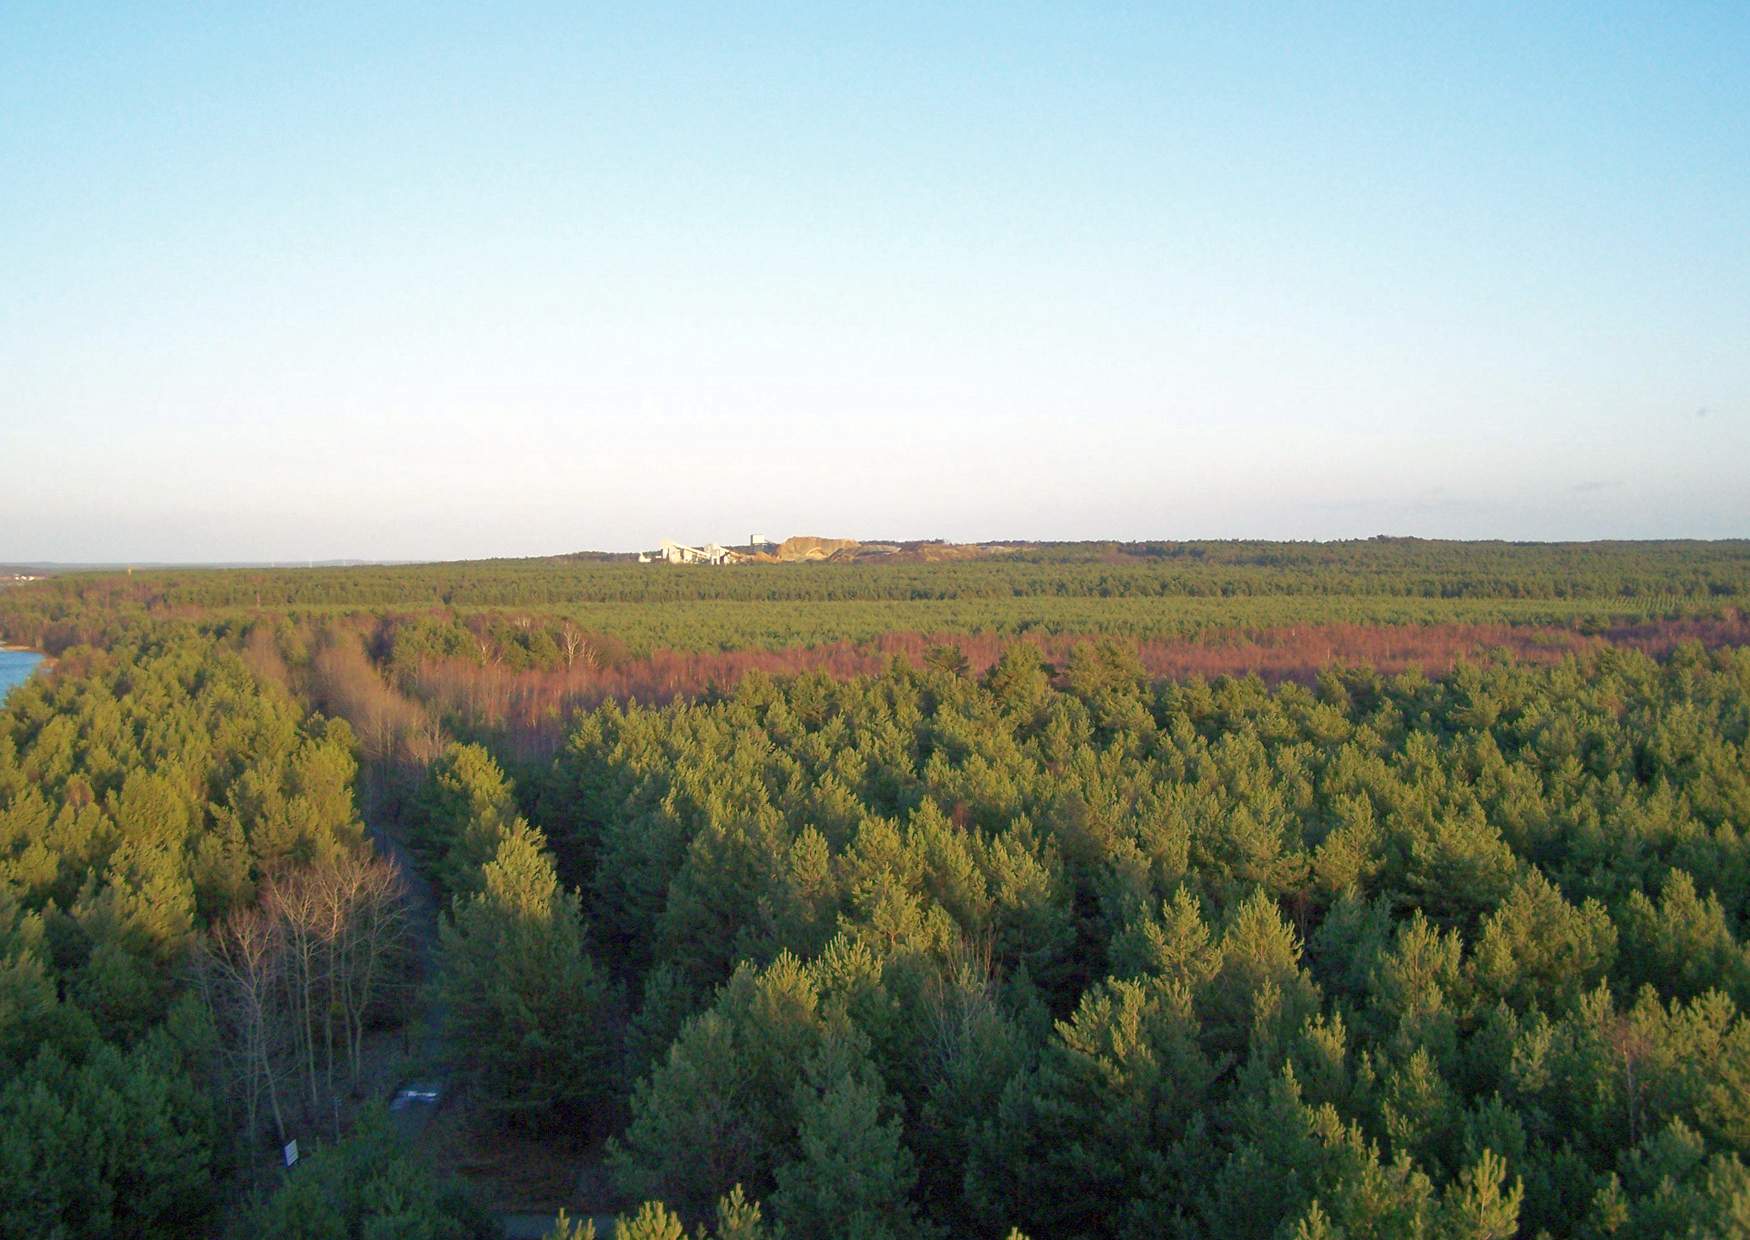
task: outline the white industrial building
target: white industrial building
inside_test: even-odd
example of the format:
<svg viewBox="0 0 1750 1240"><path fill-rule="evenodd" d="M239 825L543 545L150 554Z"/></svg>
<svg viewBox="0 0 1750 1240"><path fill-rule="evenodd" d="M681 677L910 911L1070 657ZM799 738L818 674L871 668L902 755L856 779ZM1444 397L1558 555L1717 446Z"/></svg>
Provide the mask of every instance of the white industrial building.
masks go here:
<svg viewBox="0 0 1750 1240"><path fill-rule="evenodd" d="M665 539L657 550L638 553L638 563L704 564L717 565L744 562L757 555L775 553L779 546L762 534L753 534L745 547L728 547L712 542L698 547Z"/></svg>
<svg viewBox="0 0 1750 1240"><path fill-rule="evenodd" d="M687 545L664 539L657 551L640 553L639 562L645 563L658 561L677 564L706 564L717 565L731 563L741 558L741 553L714 543L709 543L701 547Z"/></svg>

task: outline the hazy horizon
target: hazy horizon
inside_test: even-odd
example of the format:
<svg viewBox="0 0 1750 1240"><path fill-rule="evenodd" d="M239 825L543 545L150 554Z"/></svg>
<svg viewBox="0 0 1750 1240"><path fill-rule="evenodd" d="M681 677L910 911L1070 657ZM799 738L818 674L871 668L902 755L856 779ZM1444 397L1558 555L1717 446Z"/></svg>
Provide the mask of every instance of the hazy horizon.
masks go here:
<svg viewBox="0 0 1750 1240"><path fill-rule="evenodd" d="M564 7L307 6L293 13L23 4L0 24L0 481L0 562L423 560L536 555L785 533L975 540L1422 536L1538 540L1746 536L1750 524L1750 10L1728 5L1415 14L1385 6L1278 15L1115 13L1056 7L889 7L868 16L793 10L577 14Z"/></svg>
<svg viewBox="0 0 1750 1240"><path fill-rule="evenodd" d="M589 547L510 554L412 559L337 557L327 559L121 560L70 560L18 559L0 561L0 570L42 570L47 572L202 569L225 570L422 566L507 560L603 556L625 557L658 550L659 539L629 547ZM1136 539L981 539L987 546L1014 545L1048 548L1084 545L1196 544L1341 545L1383 538L1404 541L1449 542L1532 547L1637 544L1653 545L1678 543L1704 545L1750 541L1739 536L1710 539L1669 538L1537 540L1515 539L1442 539L1400 534L1385 534L1327 539L1293 539L1202 537L1182 538L1144 537ZM868 545L935 542L967 546L936 538L906 538L862 537L845 535ZM690 545L701 546L713 541L732 549L746 544L732 539L694 538ZM805 537L827 537L816 533Z"/></svg>

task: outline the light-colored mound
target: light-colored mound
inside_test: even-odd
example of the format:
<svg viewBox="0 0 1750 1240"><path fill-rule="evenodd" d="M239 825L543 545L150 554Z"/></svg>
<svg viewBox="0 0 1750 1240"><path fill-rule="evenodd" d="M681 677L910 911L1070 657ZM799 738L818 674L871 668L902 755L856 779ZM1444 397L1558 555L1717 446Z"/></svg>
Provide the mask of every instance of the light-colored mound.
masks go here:
<svg viewBox="0 0 1750 1240"><path fill-rule="evenodd" d="M842 552L853 551L861 545L854 539L837 539L806 536L794 536L784 540L777 549L778 559L782 561L801 561L829 559Z"/></svg>

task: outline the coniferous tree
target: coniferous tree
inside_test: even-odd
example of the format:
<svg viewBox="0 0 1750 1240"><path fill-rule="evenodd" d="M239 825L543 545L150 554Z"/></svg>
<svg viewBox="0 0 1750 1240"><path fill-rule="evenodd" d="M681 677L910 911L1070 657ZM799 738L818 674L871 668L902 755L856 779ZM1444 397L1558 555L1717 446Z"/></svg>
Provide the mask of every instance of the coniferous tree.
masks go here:
<svg viewBox="0 0 1750 1240"><path fill-rule="evenodd" d="M929 1234L919 1225L910 1196L916 1177L912 1156L901 1142L900 1124L869 1057L867 1041L849 1030L826 1041L805 1068L803 1080L796 1086L797 1154L777 1168L773 1207L780 1224L799 1235L841 1235L854 1240L904 1240Z"/></svg>
<svg viewBox="0 0 1750 1240"><path fill-rule="evenodd" d="M503 838L511 831L518 817L513 791L501 768L483 746L454 744L432 765L416 801L415 812L420 824L415 841L422 854L430 858L441 890L464 893L477 889L481 868L493 860Z"/></svg>
<svg viewBox="0 0 1750 1240"><path fill-rule="evenodd" d="M441 928L441 968L438 989L461 1072L489 1109L532 1127L579 1118L586 1124L599 1123L615 1091L616 1012L609 984L589 954L578 896L562 890L540 831L520 822L514 823L481 873L481 890L458 898Z"/></svg>

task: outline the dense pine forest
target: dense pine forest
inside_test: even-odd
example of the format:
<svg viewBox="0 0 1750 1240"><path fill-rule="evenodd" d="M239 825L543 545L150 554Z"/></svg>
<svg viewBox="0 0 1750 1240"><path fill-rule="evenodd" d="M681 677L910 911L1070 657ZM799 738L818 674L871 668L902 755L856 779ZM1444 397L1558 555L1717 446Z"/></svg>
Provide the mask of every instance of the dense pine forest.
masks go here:
<svg viewBox="0 0 1750 1240"><path fill-rule="evenodd" d="M335 570L80 574L0 591L0 636L54 656L0 714L0 1235L499 1236L517 1203L457 1149L545 1150L570 1170L549 1235L647 1237L1734 1236L1750 1227L1750 761L1750 544L1451 544L1382 539L1360 544L1145 544L1014 548L989 561L686 568L586 558ZM431 1126L385 1104L413 1079L442 1082Z"/></svg>

